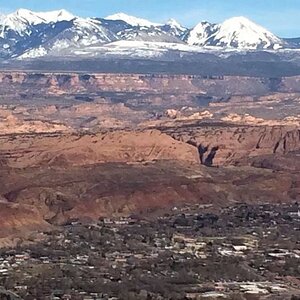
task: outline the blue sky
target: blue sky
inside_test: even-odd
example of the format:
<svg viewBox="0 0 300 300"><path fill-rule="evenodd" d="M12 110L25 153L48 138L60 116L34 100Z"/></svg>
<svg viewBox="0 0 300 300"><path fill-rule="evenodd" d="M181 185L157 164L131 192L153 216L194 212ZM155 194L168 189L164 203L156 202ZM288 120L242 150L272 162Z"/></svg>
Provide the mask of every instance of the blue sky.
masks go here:
<svg viewBox="0 0 300 300"><path fill-rule="evenodd" d="M191 27L203 20L207 20L213 22L220 22L227 18L234 16L245 16L262 25L281 37L300 37L300 0L0 0L0 12L5 13L10 12L19 8L25 8L38 11L50 10L63 8L68 10L77 15L84 16L97 16L101 17L118 12L122 12L145 18L157 22L162 22L167 20L172 17L180 21L183 25Z"/></svg>

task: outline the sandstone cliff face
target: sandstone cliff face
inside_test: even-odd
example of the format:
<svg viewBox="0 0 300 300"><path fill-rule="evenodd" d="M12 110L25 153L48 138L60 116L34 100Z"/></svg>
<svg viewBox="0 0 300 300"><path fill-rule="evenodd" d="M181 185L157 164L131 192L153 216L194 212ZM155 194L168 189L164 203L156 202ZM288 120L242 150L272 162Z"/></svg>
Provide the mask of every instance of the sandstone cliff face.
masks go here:
<svg viewBox="0 0 300 300"><path fill-rule="evenodd" d="M225 95L255 95L266 94L270 92L300 92L299 83L300 77L292 77L279 79L231 76L212 77L183 75L157 75L121 74L87 74L65 73L33 73L11 72L0 72L0 85L5 88L10 88L13 86L15 90L24 90L29 89L50 94L61 94L68 93L109 91L118 92L143 92L178 93L201 94L206 93L210 95L224 96Z"/></svg>
<svg viewBox="0 0 300 300"><path fill-rule="evenodd" d="M300 130L298 129L294 129L296 130L292 130L285 133L276 144L274 148L274 153L286 154L287 153L294 151L298 151L300 148Z"/></svg>
<svg viewBox="0 0 300 300"><path fill-rule="evenodd" d="M248 158L262 155L275 154L285 154L294 151L300 150L300 130L292 127L276 126L272 127L266 126L226 126L222 127L216 126L202 126L189 130L183 127L176 129L166 129L165 132L170 134L174 138L180 141L186 142L198 147L199 145L207 149L204 156L207 156L213 148L217 148L213 163L215 165L226 165L247 162Z"/></svg>
<svg viewBox="0 0 300 300"><path fill-rule="evenodd" d="M227 126L183 127L165 129L165 134L158 130L130 131L123 130L93 134L73 134L67 133L51 134L11 135L0 135L0 237L38 230L62 224L74 218L79 219L85 217L97 220L101 216L119 216L134 213L146 213L191 203L212 204L219 206L240 202L281 202L296 201L300 195L299 169L292 162L295 158L292 152L300 148L299 130L281 127L242 127ZM208 168L200 165L197 147L201 144L211 149L218 146L214 164L239 164L239 167L230 167ZM284 165L292 168L282 168L280 160L272 161L275 156L285 159L289 159L289 163L282 161ZM250 158L261 158L254 161Z"/></svg>
<svg viewBox="0 0 300 300"><path fill-rule="evenodd" d="M9 138L5 136L0 137L1 142L0 149L0 160L2 164L11 167L25 167L43 165L59 166L82 165L113 162L136 162L171 159L197 162L198 160L196 149L190 145L175 140L169 136L157 130L135 131L116 131L92 135L68 134L30 135L19 136L17 140L13 138Z"/></svg>

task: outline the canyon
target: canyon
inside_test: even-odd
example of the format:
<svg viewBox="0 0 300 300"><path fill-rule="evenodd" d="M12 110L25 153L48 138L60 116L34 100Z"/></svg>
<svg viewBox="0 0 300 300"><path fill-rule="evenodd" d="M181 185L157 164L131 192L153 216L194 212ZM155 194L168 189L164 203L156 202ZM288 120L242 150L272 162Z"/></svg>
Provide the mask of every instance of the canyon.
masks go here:
<svg viewBox="0 0 300 300"><path fill-rule="evenodd" d="M297 163L300 152L299 129L290 131L285 128L244 127L226 128L200 126L161 130L117 131L93 134L58 133L1 135L0 157L1 165L1 228L3 245L7 245L8 235L12 244L25 238L31 231L50 230L54 226L66 224L72 220L96 220L100 217L117 216L127 216L135 213L148 215L186 204L213 204L220 207L240 202L255 203L277 203L298 201L300 193L299 167ZM208 152L214 147L219 148L212 163L213 167L201 166L198 149L199 145L208 145Z"/></svg>
<svg viewBox="0 0 300 300"><path fill-rule="evenodd" d="M298 201L300 192L299 170L300 139L299 76L274 78L264 77L181 75L149 74L76 73L12 71L1 71L0 76L0 158L1 172L0 176L1 234L0 244L5 245L26 242L32 233L56 228L73 220L96 220L100 217L117 216L127 216L133 214L150 215L189 203L211 204L221 207L235 203L278 203Z"/></svg>

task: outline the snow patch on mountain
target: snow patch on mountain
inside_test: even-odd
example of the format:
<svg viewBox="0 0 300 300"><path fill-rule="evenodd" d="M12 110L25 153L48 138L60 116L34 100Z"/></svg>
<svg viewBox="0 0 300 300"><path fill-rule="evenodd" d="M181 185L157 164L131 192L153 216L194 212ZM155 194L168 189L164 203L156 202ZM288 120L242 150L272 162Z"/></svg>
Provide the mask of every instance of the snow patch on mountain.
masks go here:
<svg viewBox="0 0 300 300"><path fill-rule="evenodd" d="M45 56L48 53L46 49L41 46L40 47L33 49L30 50L26 52L17 58L19 59L19 60L32 58L36 58Z"/></svg>
<svg viewBox="0 0 300 300"><path fill-rule="evenodd" d="M106 17L105 19L108 20L119 21L123 21L132 26L147 27L158 26L162 25L160 24L151 22L145 19L139 18L122 13L118 13Z"/></svg>
<svg viewBox="0 0 300 300"><path fill-rule="evenodd" d="M63 9L61 10L59 10L47 12L40 12L36 13L37 15L45 21L45 23L52 23L64 21L69 21L75 18L75 16L71 13Z"/></svg>
<svg viewBox="0 0 300 300"><path fill-rule="evenodd" d="M160 42L156 42L134 41L117 41L109 44L105 45L106 47L115 48L120 48L126 49L124 48L135 49L139 48L142 49L148 49L160 51L173 50L180 51L184 51L188 52L195 51L200 52L204 50L200 48L195 46L191 46L184 44L172 43Z"/></svg>
<svg viewBox="0 0 300 300"><path fill-rule="evenodd" d="M134 41L127 41L123 40L114 42L100 46L95 46L78 49L74 49L68 54L72 56L77 56L82 58L93 57L108 57L112 58L114 57L139 58L159 58L163 56L165 57L173 54L179 57L184 54L193 53L202 53L209 52L210 50L202 48L195 46L191 46L184 44L172 43L156 42Z"/></svg>

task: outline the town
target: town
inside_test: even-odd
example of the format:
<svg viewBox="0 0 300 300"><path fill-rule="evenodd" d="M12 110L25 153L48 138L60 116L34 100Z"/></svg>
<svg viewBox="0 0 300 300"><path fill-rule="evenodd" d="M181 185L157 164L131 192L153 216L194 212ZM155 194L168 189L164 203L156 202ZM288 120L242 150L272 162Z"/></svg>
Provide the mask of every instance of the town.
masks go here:
<svg viewBox="0 0 300 300"><path fill-rule="evenodd" d="M208 205L185 206L180 208L174 207L169 213L145 218L135 215L119 218L101 218L96 222L88 224L73 220L63 227L51 232L41 233L42 240L26 245L21 245L14 249L2 249L0 255L0 299L78 299L83 300L106 299L291 299L300 299L300 207L296 204L250 205L242 204L221 209Z"/></svg>

